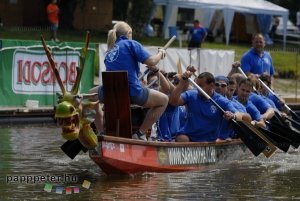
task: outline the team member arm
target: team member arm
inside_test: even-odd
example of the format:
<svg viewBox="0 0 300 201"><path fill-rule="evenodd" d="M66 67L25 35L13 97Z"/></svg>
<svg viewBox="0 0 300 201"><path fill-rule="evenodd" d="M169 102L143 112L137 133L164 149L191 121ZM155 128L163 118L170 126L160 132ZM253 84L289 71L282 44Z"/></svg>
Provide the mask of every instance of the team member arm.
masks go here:
<svg viewBox="0 0 300 201"><path fill-rule="evenodd" d="M188 79L185 80L181 77L187 77L191 76L191 73L188 71L186 71L182 76L178 76L179 80L180 79L179 83L175 88L170 95L169 99L169 103L172 105L177 106L181 105L185 105L185 101L182 99L181 94L183 92L188 88L189 83Z"/></svg>
<svg viewBox="0 0 300 201"><path fill-rule="evenodd" d="M144 65L145 64L148 66L155 66L158 62L159 64L159 61L165 57L166 51L163 49L159 49L157 54L151 56L147 59L144 61Z"/></svg>
<svg viewBox="0 0 300 201"><path fill-rule="evenodd" d="M251 124L255 126L256 127L266 128L266 125L262 117L259 121L254 120L250 122L252 123Z"/></svg>
<svg viewBox="0 0 300 201"><path fill-rule="evenodd" d="M266 112L263 114L262 115L262 119L265 120L269 120L275 115L275 111L274 108L268 108Z"/></svg>
<svg viewBox="0 0 300 201"><path fill-rule="evenodd" d="M223 108L227 110L225 111L223 117L227 120L233 119L236 120L241 121L243 118L243 113L239 112L228 99L223 99L223 101L218 104L220 104L222 108ZM223 102L224 101L226 102Z"/></svg>
<svg viewBox="0 0 300 201"><path fill-rule="evenodd" d="M236 61L237 62L232 63L232 67L230 72L228 73L228 77L229 77L234 74L237 73L239 73L238 67L242 66L241 65L240 62Z"/></svg>
<svg viewBox="0 0 300 201"><path fill-rule="evenodd" d="M147 68L157 75L158 80L159 80L158 82L160 86L159 87L159 91L164 92L162 93L168 94L170 91L170 85L168 80L167 79L159 69L158 67L154 66L146 66Z"/></svg>
<svg viewBox="0 0 300 201"><path fill-rule="evenodd" d="M264 120L258 109L253 105L253 106L248 108L249 111L246 112L249 112L253 120L252 119L251 124L257 127L266 128L266 125Z"/></svg>

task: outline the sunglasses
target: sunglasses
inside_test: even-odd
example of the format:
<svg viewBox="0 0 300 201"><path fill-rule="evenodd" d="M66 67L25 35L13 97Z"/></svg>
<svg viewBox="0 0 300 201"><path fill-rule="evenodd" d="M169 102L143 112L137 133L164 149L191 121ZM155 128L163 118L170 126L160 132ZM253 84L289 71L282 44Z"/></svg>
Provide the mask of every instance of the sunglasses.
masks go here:
<svg viewBox="0 0 300 201"><path fill-rule="evenodd" d="M227 84L223 83L215 83L215 86L218 87L224 88L227 87Z"/></svg>

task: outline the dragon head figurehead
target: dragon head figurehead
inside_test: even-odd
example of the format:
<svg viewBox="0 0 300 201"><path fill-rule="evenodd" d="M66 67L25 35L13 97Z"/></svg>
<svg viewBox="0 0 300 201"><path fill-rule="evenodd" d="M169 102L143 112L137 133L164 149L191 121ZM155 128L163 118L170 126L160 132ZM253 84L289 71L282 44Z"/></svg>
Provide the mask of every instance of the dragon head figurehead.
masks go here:
<svg viewBox="0 0 300 201"><path fill-rule="evenodd" d="M62 129L62 136L66 139L71 141L77 139L79 135L80 129L80 121L79 114L75 107L69 102L67 101L63 101L56 106L55 113L55 117L57 120Z"/></svg>

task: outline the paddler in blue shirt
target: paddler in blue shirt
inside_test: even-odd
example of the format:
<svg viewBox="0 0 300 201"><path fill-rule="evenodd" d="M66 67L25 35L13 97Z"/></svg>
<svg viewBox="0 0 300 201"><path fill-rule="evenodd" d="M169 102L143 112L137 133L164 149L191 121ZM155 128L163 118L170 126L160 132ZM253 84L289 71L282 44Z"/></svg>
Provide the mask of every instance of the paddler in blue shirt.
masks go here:
<svg viewBox="0 0 300 201"><path fill-rule="evenodd" d="M189 84L188 80L183 79L181 75L180 81L177 87L173 91L170 97L170 104L175 105L186 105L187 111L187 119L185 124L178 132L176 137L176 141L181 142L186 142L190 141L199 142L211 142L216 141L221 124L223 118L228 119L241 119L242 115L235 109L229 100L214 91L215 81L214 76L208 72L204 72L197 77L196 82L211 98L225 110L224 114L209 100L200 93L197 89L193 89L186 91L182 93L183 89ZM191 76L191 72L188 71L183 74L183 77L187 77Z"/></svg>

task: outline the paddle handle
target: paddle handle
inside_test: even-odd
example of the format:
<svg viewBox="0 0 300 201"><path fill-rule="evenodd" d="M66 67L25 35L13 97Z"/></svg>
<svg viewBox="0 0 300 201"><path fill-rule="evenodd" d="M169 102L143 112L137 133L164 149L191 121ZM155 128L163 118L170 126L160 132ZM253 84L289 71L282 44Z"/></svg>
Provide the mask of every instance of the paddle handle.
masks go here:
<svg viewBox="0 0 300 201"><path fill-rule="evenodd" d="M246 74L244 72L240 67L238 67L238 71L246 78L248 78Z"/></svg>
<svg viewBox="0 0 300 201"><path fill-rule="evenodd" d="M154 83L155 84L156 81L158 81L158 78L157 77L151 81L146 87L147 88L151 87Z"/></svg>
<svg viewBox="0 0 300 201"><path fill-rule="evenodd" d="M194 85L192 86L195 86L198 90L198 91L208 99L217 107L224 113L225 113L224 109L209 96L196 82L195 84L195 81L190 78L187 79Z"/></svg>
<svg viewBox="0 0 300 201"><path fill-rule="evenodd" d="M258 79L263 86L273 95L280 101L281 100L277 94L275 93L274 92L274 91L269 88L262 80L258 78ZM285 107L298 118L300 119L299 115L298 115L285 103L284 102L284 107Z"/></svg>
<svg viewBox="0 0 300 201"><path fill-rule="evenodd" d="M148 74L150 70L148 67L143 73L144 74L142 74L137 78L140 80L141 80L145 77L144 76Z"/></svg>
<svg viewBox="0 0 300 201"><path fill-rule="evenodd" d="M165 45L162 49L166 50L173 42L176 38L175 34Z"/></svg>
<svg viewBox="0 0 300 201"><path fill-rule="evenodd" d="M285 117L287 120L293 123L298 125L299 127L300 125L300 123L291 118L287 117Z"/></svg>
<svg viewBox="0 0 300 201"><path fill-rule="evenodd" d="M238 67L238 71L246 78L248 78L248 77L240 67ZM256 87L254 86L253 85L253 90L256 91L257 91Z"/></svg>

